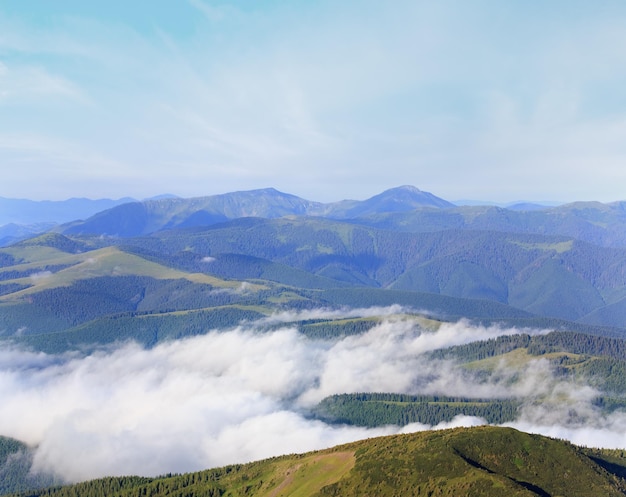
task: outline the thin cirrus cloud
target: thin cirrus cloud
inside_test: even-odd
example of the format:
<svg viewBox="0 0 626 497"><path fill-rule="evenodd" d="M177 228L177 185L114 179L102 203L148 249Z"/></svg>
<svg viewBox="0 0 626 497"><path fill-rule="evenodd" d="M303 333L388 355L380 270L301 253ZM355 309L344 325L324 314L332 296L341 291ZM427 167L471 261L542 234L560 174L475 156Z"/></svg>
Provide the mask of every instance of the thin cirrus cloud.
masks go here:
<svg viewBox="0 0 626 497"><path fill-rule="evenodd" d="M89 104L89 98L79 87L61 76L53 74L40 67L32 66L21 67L8 65L0 62L0 98L4 105L10 104L17 105L23 102L30 102L40 100L59 99L73 101L83 104Z"/></svg>
<svg viewBox="0 0 626 497"><path fill-rule="evenodd" d="M48 183L50 196L151 196L172 188L172 193L189 196L271 186L319 201L362 198L399 184L412 184L449 199L475 196L495 200L530 198L617 200L622 195L616 186L624 173L615 166L623 161L623 125L626 106L621 89L626 79L623 22L626 12L622 3L607 0L601 10L577 1L543 5L458 2L366 2L222 3L194 0L184 3L155 2L141 10L112 2L100 6L36 3L27 10L11 5L0 18L0 61L11 73L21 68L39 81L31 87L60 98L60 110L26 92L16 111L0 124L0 133L41 134L125 166L126 175L111 169L107 182L89 182L89 159L75 184L64 186L54 175L58 163L36 150L27 170ZM19 187L22 196L33 197L24 184L6 183L5 188ZM15 159L0 149L0 158L11 164Z"/></svg>

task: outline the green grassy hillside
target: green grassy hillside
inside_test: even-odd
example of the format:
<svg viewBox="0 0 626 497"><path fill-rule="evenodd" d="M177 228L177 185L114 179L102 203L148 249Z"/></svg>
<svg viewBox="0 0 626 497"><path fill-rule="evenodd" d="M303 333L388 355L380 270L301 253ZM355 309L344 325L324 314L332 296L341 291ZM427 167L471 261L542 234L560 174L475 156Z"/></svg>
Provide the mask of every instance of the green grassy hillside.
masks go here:
<svg viewBox="0 0 626 497"><path fill-rule="evenodd" d="M622 476L626 470L626 459L617 452L585 450L566 442L504 428L478 427L401 435L371 439L312 453L279 457L263 461L188 474L149 479L133 477L108 478L66 487L27 494L33 496L62 497L163 496L280 497L363 496L374 495L382 497L429 496L541 496L596 497L625 495L626 483Z"/></svg>

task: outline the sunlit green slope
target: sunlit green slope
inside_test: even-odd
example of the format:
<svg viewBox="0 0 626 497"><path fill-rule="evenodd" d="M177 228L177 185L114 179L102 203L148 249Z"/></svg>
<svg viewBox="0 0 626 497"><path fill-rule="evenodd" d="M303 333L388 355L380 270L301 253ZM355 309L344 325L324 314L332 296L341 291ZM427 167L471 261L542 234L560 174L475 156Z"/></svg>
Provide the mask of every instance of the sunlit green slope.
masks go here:
<svg viewBox="0 0 626 497"><path fill-rule="evenodd" d="M625 495L626 483L622 476L626 470L626 460L618 454L582 449L566 442L528 434L507 428L480 427L400 435L366 440L318 452L274 458L264 461L189 474L148 480L139 478L109 478L29 495L62 497L139 496L229 496L267 497L362 496L398 497L415 496L541 496L596 497Z"/></svg>

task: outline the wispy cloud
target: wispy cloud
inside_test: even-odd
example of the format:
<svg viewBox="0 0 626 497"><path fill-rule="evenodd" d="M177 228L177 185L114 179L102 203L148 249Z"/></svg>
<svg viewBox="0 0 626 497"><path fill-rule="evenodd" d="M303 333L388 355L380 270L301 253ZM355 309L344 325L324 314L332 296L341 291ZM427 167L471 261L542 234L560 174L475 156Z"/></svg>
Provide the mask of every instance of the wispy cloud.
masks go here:
<svg viewBox="0 0 626 497"><path fill-rule="evenodd" d="M0 43L4 72L0 102L25 96L0 129L2 133L38 134L64 141L76 141L94 157L105 153L126 166L126 174L111 169L107 183L83 180L72 185L74 196L117 186L112 196L127 194L144 198L171 189L182 195L199 195L271 185L318 201L363 198L391 186L410 183L448 198L475 196L529 197L571 200L574 194L611 201L622 194L617 186L622 173L625 106L621 90L626 79L623 25L626 10L616 2L606 10L560 3L531 8L525 4L471 6L455 0L431 4L401 0L388 4L352 1L248 6L191 0L170 11L158 1L140 15L114 1L107 8L82 6L77 12L56 7L53 24L37 18L37 9L0 16ZM27 164L33 178L46 171L44 160ZM41 103L47 99L58 102L54 112L43 113ZM16 163L13 156L1 155L4 163ZM28 193L26 184L10 182L17 187ZM84 169L94 169L88 156ZM146 179L128 183L128 176ZM546 181L536 183L539 172Z"/></svg>
<svg viewBox="0 0 626 497"><path fill-rule="evenodd" d="M30 105L36 105L46 98L49 104L49 99L65 99L83 104L90 104L90 99L78 85L64 77L51 73L44 68L35 66L15 66L0 62L0 104L14 104L18 103Z"/></svg>
<svg viewBox="0 0 626 497"><path fill-rule="evenodd" d="M30 279L34 282L37 282L41 280L44 280L52 276L52 272L48 271L40 271L42 272L37 272L30 275Z"/></svg>
<svg viewBox="0 0 626 497"><path fill-rule="evenodd" d="M211 3L200 0L189 0L189 4L200 11L210 22L218 22L223 20L229 16L239 13L239 12L234 6L225 4L214 5Z"/></svg>
<svg viewBox="0 0 626 497"><path fill-rule="evenodd" d="M0 350L0 424L3 433L36 445L35 470L51 472L73 481L113 474L153 474L188 471L286 453L311 450L361 438L399 432L398 426L375 429L334 426L306 418L307 408L329 394L362 391L423 392L434 381L440 394L453 384L471 391L476 381L466 376L451 363L427 362L423 353L437 348L515 331L473 327L463 323L447 325L434 332L424 332L408 321L386 321L363 335L335 341L310 341L289 327L268 333L239 329L163 344L147 351L132 343L118 349L89 356L51 356L10 349ZM419 424L403 430L428 429ZM474 424L480 421L466 419L458 422Z"/></svg>

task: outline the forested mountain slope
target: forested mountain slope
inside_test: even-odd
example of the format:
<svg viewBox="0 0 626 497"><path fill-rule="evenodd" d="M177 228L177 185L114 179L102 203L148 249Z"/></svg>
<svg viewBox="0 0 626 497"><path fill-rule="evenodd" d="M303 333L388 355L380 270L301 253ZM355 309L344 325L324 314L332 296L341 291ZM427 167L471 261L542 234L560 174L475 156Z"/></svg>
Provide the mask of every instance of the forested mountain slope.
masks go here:
<svg viewBox="0 0 626 497"><path fill-rule="evenodd" d="M268 260L334 280L361 286L434 293L463 298L486 299L508 304L535 314L608 326L623 326L626 306L626 249L600 247L569 238L555 236L455 230L424 233L395 232L318 218L243 219L203 229L164 231L147 238L124 242L159 253L174 255L185 252L191 261L190 252L196 254L197 261L208 256L219 260L225 254L240 254ZM208 263L205 270L212 271Z"/></svg>
<svg viewBox="0 0 626 497"><path fill-rule="evenodd" d="M362 216L354 220L355 223L380 228L400 231L419 232L439 231L448 229L479 230L546 235L559 235L584 241L597 245L611 247L626 247L626 202L617 202L606 204L598 202L576 202L559 206L528 210L518 210L493 206L464 206L445 209L420 208L407 212L380 212Z"/></svg>
<svg viewBox="0 0 626 497"><path fill-rule="evenodd" d="M89 240L73 240L58 234L46 234L0 251L0 327L3 337L42 350L58 352L83 346L133 339L148 346L163 340L204 333L210 330L237 326L242 321L256 320L280 310L401 305L417 309L428 309L434 314L450 319L469 317L483 320L532 319L533 315L498 302L455 298L441 295L358 287L351 283L313 274L305 270L249 256L225 254L212 258L190 251L180 253L150 252L140 247L104 246L100 248L90 247Z"/></svg>
<svg viewBox="0 0 626 497"><path fill-rule="evenodd" d="M129 203L105 210L84 221L77 221L60 228L61 232L71 235L84 234L129 237L144 235L166 229L207 226L244 217L276 218L286 216L314 216L340 220L349 220L358 224L395 231L428 232L455 229L550 235L560 235L607 247L626 247L626 201L604 204L597 202L576 202L560 206L529 209L519 209L490 206L458 206L409 185L388 190L363 201L347 200L327 204L307 200L270 188L187 199L169 198Z"/></svg>
<svg viewBox="0 0 626 497"><path fill-rule="evenodd" d="M239 303L262 304L263 300L285 292L276 285L305 290L344 289L343 293L366 288L407 292L414 294L414 307L429 311L420 295L433 294L467 300L469 310L478 301L507 305L531 315L576 321L589 325L623 328L626 316L626 249L601 247L564 237L493 232L454 230L425 233L395 232L320 218L298 217L274 219L244 218L204 228L168 230L137 238L68 237L53 233L0 250L0 300L12 308L4 313L7 320L18 307L35 304L38 310L29 315L35 320L42 310L59 309L59 302L80 302L79 306L90 309L69 317L71 306L67 308L67 318L56 313L47 326L59 330L114 312L173 311ZM236 292L242 281L255 282L265 287L264 293L255 292ZM315 296L301 293L298 299L289 298L294 304L315 306ZM143 296L156 291L161 296L162 304ZM506 317L492 305L494 312L480 317ZM215 291L214 287L231 288L230 296ZM438 304L436 314L447 315ZM84 305L91 295L95 305ZM470 310L467 317L481 315ZM323 305L335 305L331 299ZM33 328L29 323L19 327ZM448 314L458 316L457 310Z"/></svg>

